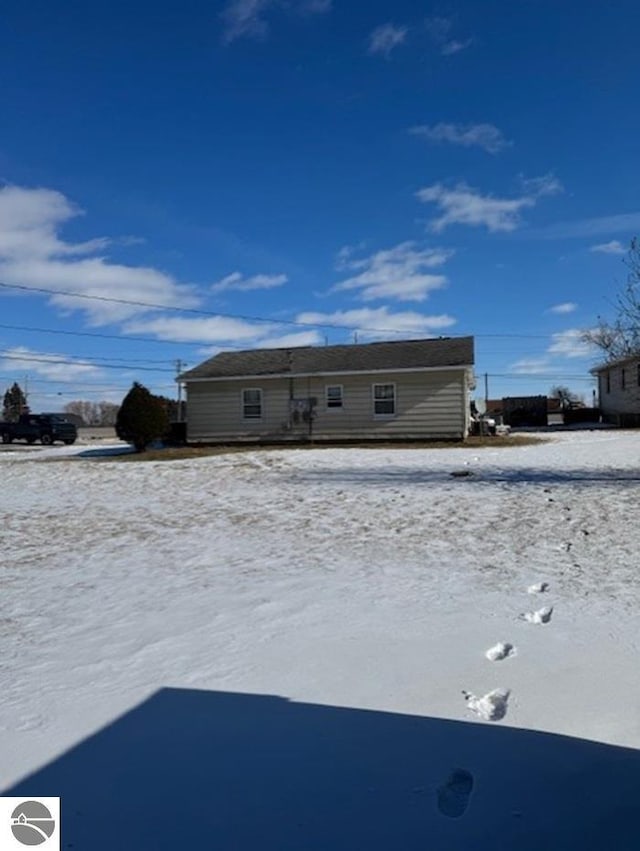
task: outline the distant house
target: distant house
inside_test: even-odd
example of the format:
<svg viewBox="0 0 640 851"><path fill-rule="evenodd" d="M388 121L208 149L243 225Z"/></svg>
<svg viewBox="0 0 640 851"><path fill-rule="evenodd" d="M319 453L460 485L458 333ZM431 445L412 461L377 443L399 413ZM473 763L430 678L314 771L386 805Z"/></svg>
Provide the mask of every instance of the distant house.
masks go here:
<svg viewBox="0 0 640 851"><path fill-rule="evenodd" d="M472 337L464 337L328 346L252 350L221 353L179 376L187 390L187 442L244 442L313 440L393 440L463 439L468 435L470 422L469 392L473 379L474 348Z"/></svg>
<svg viewBox="0 0 640 851"><path fill-rule="evenodd" d="M598 378L598 392L603 421L612 423L625 427L640 427L640 355L609 362L597 367L590 371Z"/></svg>

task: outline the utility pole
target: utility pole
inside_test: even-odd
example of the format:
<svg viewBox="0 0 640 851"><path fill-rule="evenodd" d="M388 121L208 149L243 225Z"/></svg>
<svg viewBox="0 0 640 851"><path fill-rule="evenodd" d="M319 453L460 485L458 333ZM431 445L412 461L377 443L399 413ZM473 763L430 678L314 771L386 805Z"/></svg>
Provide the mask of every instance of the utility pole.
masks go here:
<svg viewBox="0 0 640 851"><path fill-rule="evenodd" d="M488 386L488 373L485 372L484 376L485 392L485 404L487 403L489 395Z"/></svg>
<svg viewBox="0 0 640 851"><path fill-rule="evenodd" d="M176 371L176 378L178 387L177 392L177 403L178 407L177 418L177 422L182 422L182 382L178 379L183 369L187 365L181 359L177 359L175 363Z"/></svg>

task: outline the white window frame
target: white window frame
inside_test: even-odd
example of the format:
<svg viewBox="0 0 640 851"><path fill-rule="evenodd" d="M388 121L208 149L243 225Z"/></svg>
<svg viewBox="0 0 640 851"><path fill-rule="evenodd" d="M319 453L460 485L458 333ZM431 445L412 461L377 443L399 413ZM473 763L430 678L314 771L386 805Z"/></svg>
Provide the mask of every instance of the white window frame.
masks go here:
<svg viewBox="0 0 640 851"><path fill-rule="evenodd" d="M344 384L333 384L331 385L325 385L325 406L327 411L332 412L342 411L344 408ZM339 388L339 400L332 400L333 402L339 401L339 404L330 404L329 394L329 390L334 390Z"/></svg>
<svg viewBox="0 0 640 851"><path fill-rule="evenodd" d="M241 408L242 420L245 422L254 422L263 420L264 411L263 392L262 388L256 387L248 387L241 390ZM246 416L246 407L253 407L258 403L247 403L245 400L245 393L249 392L254 392L259 394L259 400L260 412L258 416Z"/></svg>
<svg viewBox="0 0 640 851"><path fill-rule="evenodd" d="M397 408L397 388L395 382L377 382L372 385L372 397L373 415L374 419L391 419L396 416ZM376 398L376 387L393 387L393 396L391 400L386 398ZM393 412L378 413L376 410L376 402L388 402L393 401Z"/></svg>

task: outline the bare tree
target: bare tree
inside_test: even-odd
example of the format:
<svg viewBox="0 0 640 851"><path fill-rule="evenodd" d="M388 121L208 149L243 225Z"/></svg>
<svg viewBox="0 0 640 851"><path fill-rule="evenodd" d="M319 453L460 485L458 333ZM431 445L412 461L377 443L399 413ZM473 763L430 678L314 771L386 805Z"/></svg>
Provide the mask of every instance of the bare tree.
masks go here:
<svg viewBox="0 0 640 851"><path fill-rule="evenodd" d="M85 424L91 426L111 426L115 425L119 405L106 401L95 402L84 400L77 400L67 403L64 408L64 411L81 417Z"/></svg>
<svg viewBox="0 0 640 851"><path fill-rule="evenodd" d="M563 410L571 409L575 403L579 401L578 396L567 387L558 385L551 388L550 393L550 398L558 399Z"/></svg>
<svg viewBox="0 0 640 851"><path fill-rule="evenodd" d="M613 361L623 358L640 355L640 244L635 237L631 242L628 254L624 261L628 271L626 284L614 301L615 319L610 323L599 316L597 327L583 332L583 339L601 351L605 356L607 361Z"/></svg>
<svg viewBox="0 0 640 851"><path fill-rule="evenodd" d="M102 401L96 404L98 422L100 426L114 426L116 422L118 412L120 405L106 401Z"/></svg>
<svg viewBox="0 0 640 851"><path fill-rule="evenodd" d="M81 418L86 425L92 425L92 403L88 401L76 400L64 404L64 412L72 414Z"/></svg>

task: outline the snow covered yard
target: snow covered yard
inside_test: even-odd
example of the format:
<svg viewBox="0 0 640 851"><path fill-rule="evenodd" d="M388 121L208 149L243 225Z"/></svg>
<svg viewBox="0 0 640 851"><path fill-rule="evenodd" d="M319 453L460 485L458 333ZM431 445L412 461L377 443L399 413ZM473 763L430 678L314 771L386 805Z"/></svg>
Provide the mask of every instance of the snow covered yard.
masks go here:
<svg viewBox="0 0 640 851"><path fill-rule="evenodd" d="M640 522L640 434L632 432L561 433L540 445L508 448L259 450L167 463L112 463L81 456L85 446L0 454L5 497L2 503L0 785L8 795L63 795L63 847L86 848L379 849L538 848L640 848L635 812L640 786Z"/></svg>

